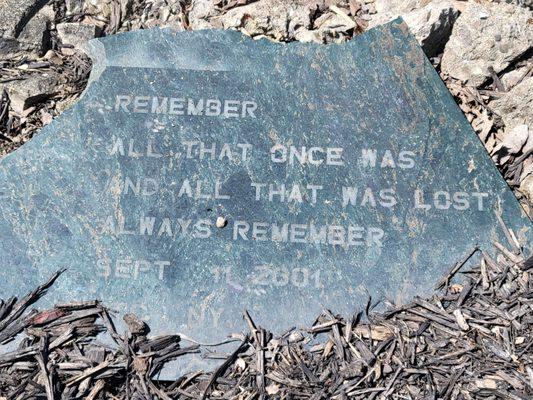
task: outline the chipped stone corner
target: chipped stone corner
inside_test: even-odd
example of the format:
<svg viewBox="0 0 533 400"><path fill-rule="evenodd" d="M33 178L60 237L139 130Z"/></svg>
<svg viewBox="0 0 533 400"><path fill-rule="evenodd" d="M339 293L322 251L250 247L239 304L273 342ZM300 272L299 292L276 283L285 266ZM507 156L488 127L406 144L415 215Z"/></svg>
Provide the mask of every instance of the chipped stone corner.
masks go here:
<svg viewBox="0 0 533 400"><path fill-rule="evenodd" d="M107 66L107 58L105 46L100 39L94 39L87 42L83 45L81 49L92 59L93 64L91 72L86 89L83 93L82 96L85 94L92 83L98 81L105 70Z"/></svg>

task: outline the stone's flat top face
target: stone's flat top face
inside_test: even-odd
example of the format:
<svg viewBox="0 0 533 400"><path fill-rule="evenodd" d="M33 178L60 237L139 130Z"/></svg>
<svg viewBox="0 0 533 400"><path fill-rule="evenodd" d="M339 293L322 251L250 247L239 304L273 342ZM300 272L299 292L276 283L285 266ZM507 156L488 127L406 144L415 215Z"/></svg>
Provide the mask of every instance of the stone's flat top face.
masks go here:
<svg viewBox="0 0 533 400"><path fill-rule="evenodd" d="M2 297L27 292L61 266L70 268L51 293L51 300L99 298L122 312L133 312L148 320L155 332L179 331L202 341L216 340L243 328L242 309L248 309L259 324L282 330L295 324L308 325L324 306L340 313L352 313L365 303L368 295L400 302L429 293L434 283L450 266L477 245L489 249L493 240L505 241L495 216L498 211L522 243L531 243L531 224L430 64L403 24L397 21L371 31L344 45L273 44L263 40L255 42L235 32L208 31L175 33L162 30L132 32L91 43L96 63L91 83L82 100L29 143L0 162L0 269Z"/></svg>

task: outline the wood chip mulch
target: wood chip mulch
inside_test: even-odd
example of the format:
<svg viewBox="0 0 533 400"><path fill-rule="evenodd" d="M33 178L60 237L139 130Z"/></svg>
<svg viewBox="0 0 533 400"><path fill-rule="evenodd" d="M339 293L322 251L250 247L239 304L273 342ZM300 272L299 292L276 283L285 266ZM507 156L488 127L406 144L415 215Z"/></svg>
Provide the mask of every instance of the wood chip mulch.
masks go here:
<svg viewBox="0 0 533 400"><path fill-rule="evenodd" d="M129 329L120 335L113 321L114 313L98 301L64 304L42 311L28 309L44 295L64 271L57 272L50 280L21 299L11 298L0 303L0 344L20 342L15 350L0 345L0 399L164 399L402 399L483 399L532 400L533 393L533 257L526 258L512 233L502 225L508 240L507 246L495 242L495 257L475 247L458 261L436 285L436 294L428 299L415 298L412 303L398 307L389 306L387 311L375 312L371 298L365 309L345 319L326 309L308 329L292 329L278 336L257 325L247 311L243 312L249 331L231 335L223 343L233 340L234 351L229 355L217 345L203 345L184 335L151 336L149 326L132 314L123 317ZM218 368L212 372L198 371L171 381L160 380L160 373L167 363L178 358L185 359L197 353L205 357L220 359ZM101 334L109 336L112 346L102 345Z"/></svg>

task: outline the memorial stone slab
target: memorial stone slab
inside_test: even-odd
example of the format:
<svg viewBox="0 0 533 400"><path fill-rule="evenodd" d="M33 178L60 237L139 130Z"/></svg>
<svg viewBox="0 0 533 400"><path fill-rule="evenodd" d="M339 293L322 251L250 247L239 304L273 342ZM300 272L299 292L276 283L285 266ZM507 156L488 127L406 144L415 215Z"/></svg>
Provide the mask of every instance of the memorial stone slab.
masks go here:
<svg viewBox="0 0 533 400"><path fill-rule="evenodd" d="M27 144L0 162L0 292L3 297L25 293L61 267L69 269L50 292L49 302L98 298L121 312L133 312L148 321L155 333L181 332L202 341L215 341L244 328L241 311L248 309L258 324L280 331L296 324L308 325L324 307L349 315L362 307L369 296L399 303L430 293L435 282L476 245L489 250L494 240L506 241L495 214L499 214L523 246L531 242L531 224L458 107L404 24L399 20L370 31L343 45L279 44L248 38L234 31L175 32L168 30L139 31L92 41L90 50L95 63L89 86L80 101Z"/></svg>

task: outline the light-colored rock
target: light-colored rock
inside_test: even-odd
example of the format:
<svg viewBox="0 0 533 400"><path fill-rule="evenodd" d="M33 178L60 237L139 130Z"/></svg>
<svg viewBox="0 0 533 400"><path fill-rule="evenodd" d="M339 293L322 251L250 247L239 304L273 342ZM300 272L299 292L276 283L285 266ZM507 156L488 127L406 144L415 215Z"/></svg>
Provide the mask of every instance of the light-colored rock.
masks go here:
<svg viewBox="0 0 533 400"><path fill-rule="evenodd" d="M531 11L521 7L509 4L478 4L471 1L455 23L450 39L446 45L441 65L442 71L455 78L474 86L478 86L484 83L490 77L489 66L497 73L501 72L533 46L533 25L529 22L533 16Z"/></svg>
<svg viewBox="0 0 533 400"><path fill-rule="evenodd" d="M88 25L80 23L70 22L72 23L61 23L56 26L57 32L62 44L65 45L71 45L78 49L82 49L86 42L96 37L99 32L99 28L93 25Z"/></svg>
<svg viewBox="0 0 533 400"><path fill-rule="evenodd" d="M180 19L175 19L168 21L162 25L162 28L169 28L174 30L175 31L183 31L185 30L185 26L184 22Z"/></svg>
<svg viewBox="0 0 533 400"><path fill-rule="evenodd" d="M221 22L216 18L212 18L219 16L220 13L215 6L213 0L192 0L191 7L188 16L191 29L195 30L202 29L221 28L222 26Z"/></svg>
<svg viewBox="0 0 533 400"><path fill-rule="evenodd" d="M522 171L520 178L520 182L525 181L528 176L533 175L533 157L530 157L525 160L524 159Z"/></svg>
<svg viewBox="0 0 533 400"><path fill-rule="evenodd" d="M494 0L495 2L502 3L510 3L515 5L520 6L527 8L533 8L533 0Z"/></svg>
<svg viewBox="0 0 533 400"><path fill-rule="evenodd" d="M33 53L38 57L48 50L49 38L48 26L54 15L52 6L44 6L48 1L40 0L0 0L0 57L8 59L13 57L23 51Z"/></svg>
<svg viewBox="0 0 533 400"><path fill-rule="evenodd" d="M14 38L18 38L28 21L31 20L31 16L35 15L49 0L0 0L0 36L5 36Z"/></svg>
<svg viewBox="0 0 533 400"><path fill-rule="evenodd" d="M260 0L246 5L234 7L225 11L216 6L212 0L193 0L188 16L189 25L191 29L236 29L250 36L258 38L265 37L278 41L288 41L297 40L303 42L325 43L330 42L342 42L351 37L354 30L359 28L366 27L367 23L363 17L353 18L359 10L344 3L342 7L337 5L343 3L336 0ZM374 7L366 3L360 6Z"/></svg>
<svg viewBox="0 0 533 400"><path fill-rule="evenodd" d="M376 14L372 16L369 26L370 28L387 23L399 17L417 9L419 9L425 6L431 2L431 0L376 0L374 3Z"/></svg>
<svg viewBox="0 0 533 400"><path fill-rule="evenodd" d="M311 11L302 1L288 0L270 0L255 2L245 6L233 8L219 18L224 29L244 29L250 36L267 35L277 40L288 40L294 38L296 31L301 28L305 29L310 28L311 22Z"/></svg>
<svg viewBox="0 0 533 400"><path fill-rule="evenodd" d="M399 15L425 6L431 2L431 0L375 0L374 4L377 12L380 13L390 12Z"/></svg>
<svg viewBox="0 0 533 400"><path fill-rule="evenodd" d="M304 0L264 0L233 8L223 13L215 7L212 0L193 0L188 16L191 29L208 29L212 28L237 29L251 36L261 36L265 35L276 40L284 41L294 39L297 34L309 41L314 41L313 35L305 34L304 30L309 29L311 24L311 16L313 12L313 4Z"/></svg>
<svg viewBox="0 0 533 400"><path fill-rule="evenodd" d="M519 189L520 192L524 194L524 196L528 199L530 203L533 203L533 174L529 174L521 183Z"/></svg>
<svg viewBox="0 0 533 400"><path fill-rule="evenodd" d="M372 16L369 27L374 27L391 21L401 16L419 42L428 57L432 57L438 55L443 49L452 31L453 26L460 12L452 0L417 1L415 0L402 1L381 0L376 3L377 14Z"/></svg>
<svg viewBox="0 0 533 400"><path fill-rule="evenodd" d="M133 19L126 19L121 25L119 31L126 31L143 28L152 28L157 27L166 28L168 27L177 31L183 30L187 24L185 14L186 4L184 0L144 0L142 4L142 9L136 9ZM210 6L215 7L214 2Z"/></svg>
<svg viewBox="0 0 533 400"><path fill-rule="evenodd" d="M113 8L116 4L120 4L122 2L116 2L112 0L84 0L83 11L92 15L97 15L101 19L108 22L113 12ZM126 3L126 1L123 2Z"/></svg>
<svg viewBox="0 0 533 400"><path fill-rule="evenodd" d="M424 50L428 57L433 57L439 54L444 48L451 34L453 26L459 14L459 12L451 0L439 0L430 3L424 7L408 13L402 16L404 20Z"/></svg>
<svg viewBox="0 0 533 400"><path fill-rule="evenodd" d="M529 134L528 125L522 124L515 127L506 131L502 140L501 145L507 149L510 154L516 154L521 151L528 140Z"/></svg>
<svg viewBox="0 0 533 400"><path fill-rule="evenodd" d="M25 51L30 52L33 50L31 44L26 43L22 42L17 39L9 37L0 37L0 59L4 60L9 59L14 57L18 54Z"/></svg>
<svg viewBox="0 0 533 400"><path fill-rule="evenodd" d="M228 222L226 218L222 217L218 217L216 221L216 227L219 228L224 228L227 224Z"/></svg>
<svg viewBox="0 0 533 400"><path fill-rule="evenodd" d="M65 0L66 14L68 16L82 14L84 9L84 0Z"/></svg>
<svg viewBox="0 0 533 400"><path fill-rule="evenodd" d="M522 149L522 153L526 153L533 152L533 128L532 126L528 126L528 138L523 148ZM530 156L528 160L532 161L528 164L531 166L533 173L533 156ZM525 164L527 164L527 160L526 161Z"/></svg>
<svg viewBox="0 0 533 400"><path fill-rule="evenodd" d="M11 106L15 112L21 114L28 108L56 94L59 90L60 77L54 73L44 73L33 75L23 80L10 82L5 88L7 90L10 100Z"/></svg>
<svg viewBox="0 0 533 400"><path fill-rule="evenodd" d="M126 23L133 12L133 5L135 1L138 4L143 2L135 0L82 0L83 4L83 10L82 14L88 15L97 16L97 19L105 23L105 24L109 23L113 15L116 17L120 16L121 23ZM72 11L75 12L79 7L74 0L73 0ZM154 1L146 0L146 4L152 3ZM176 0L172 0L173 4ZM171 1L167 2L171 4ZM120 26L116 27L120 29Z"/></svg>
<svg viewBox="0 0 533 400"><path fill-rule="evenodd" d="M524 78L531 66L527 65L513 70L506 73L500 77L501 82L506 90L510 90L511 89L518 84L520 80Z"/></svg>
<svg viewBox="0 0 533 400"><path fill-rule="evenodd" d="M316 43L320 44L325 42L324 41L323 34L316 30L299 29L295 34L295 40L296 40L303 43Z"/></svg>
<svg viewBox="0 0 533 400"><path fill-rule="evenodd" d="M318 33L322 38L326 35L332 36L336 36L340 34L356 27L356 23L352 20L333 13L326 13L319 18L315 21L315 25L318 29Z"/></svg>
<svg viewBox="0 0 533 400"><path fill-rule="evenodd" d="M55 13L52 6L48 5L37 12L27 23L18 37L18 40L30 46L38 56L42 56L50 47L50 35L49 28L55 17Z"/></svg>
<svg viewBox="0 0 533 400"><path fill-rule="evenodd" d="M495 113L501 117L505 125L506 130L510 130L519 125L525 124L533 128L533 77L529 77L516 86L511 90L498 99L489 103L489 106L493 111Z"/></svg>

